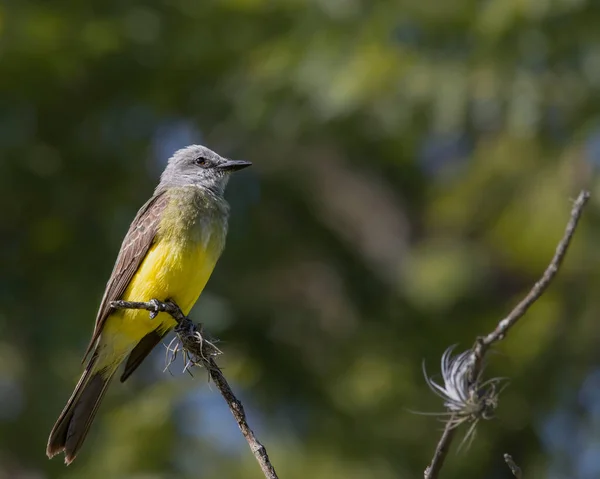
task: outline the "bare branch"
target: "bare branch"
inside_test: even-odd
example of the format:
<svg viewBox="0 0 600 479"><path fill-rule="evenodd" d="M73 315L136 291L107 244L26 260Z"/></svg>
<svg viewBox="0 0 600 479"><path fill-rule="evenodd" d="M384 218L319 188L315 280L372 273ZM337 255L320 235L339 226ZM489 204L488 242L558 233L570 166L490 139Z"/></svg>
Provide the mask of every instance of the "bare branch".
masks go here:
<svg viewBox="0 0 600 479"><path fill-rule="evenodd" d="M456 432L456 428L452 426L454 422L451 418L447 423L441 438L437 446L432 460L429 466L425 470L424 475L424 479L432 479L437 477L442 467L448 452L451 443Z"/></svg>
<svg viewBox="0 0 600 479"><path fill-rule="evenodd" d="M534 285L525 298L511 311L509 315L500 321L494 331L482 338L478 338L474 350L476 364L473 370L474 377L481 368L481 362L488 348L493 344L502 340L510 328L514 326L521 317L525 315L531 305L541 297L556 275L563 261L569 247L585 205L591 194L587 191L582 191L574 203L572 208L571 215L563 236L557 247L553 258L540 279Z"/></svg>
<svg viewBox="0 0 600 479"><path fill-rule="evenodd" d="M130 302L121 300L112 302L111 306L116 309L144 309L150 311L151 317L155 317L159 312L165 312L172 316L178 323L175 329L183 350L186 369L190 365L201 365L206 369L217 388L227 403L229 408L259 465L266 479L279 479L269 459L266 448L262 445L248 425L245 412L242 403L237 399L222 372L214 360L215 355L222 354L213 343L203 337L202 328L193 323L189 318L185 316L177 304L171 301L162 302L154 299L148 302ZM174 347L173 350L176 355L180 347Z"/></svg>
<svg viewBox="0 0 600 479"><path fill-rule="evenodd" d="M506 453L505 455L504 453L504 459L506 463L510 469L513 475L518 479L522 479L522 472L518 465L515 463L511 455Z"/></svg>
<svg viewBox="0 0 600 479"><path fill-rule="evenodd" d="M530 291L521 302L517 304L510 314L500 321L494 330L486 336L478 338L471 351L469 370L470 387L476 395L480 387L479 382L483 368L483 364L486 353L492 345L504 339L507 333L525 314L531 305L541 297L556 275L563 261L575 232L583 210L590 196L589 191L581 191L572 208L570 218L566 227L565 232L557 247L553 258L541 277L534 285ZM456 422L451 419L447 424L443 434L438 443L432 461L425 471L424 479L437 479L446 457L449 448L455 435L453 425Z"/></svg>

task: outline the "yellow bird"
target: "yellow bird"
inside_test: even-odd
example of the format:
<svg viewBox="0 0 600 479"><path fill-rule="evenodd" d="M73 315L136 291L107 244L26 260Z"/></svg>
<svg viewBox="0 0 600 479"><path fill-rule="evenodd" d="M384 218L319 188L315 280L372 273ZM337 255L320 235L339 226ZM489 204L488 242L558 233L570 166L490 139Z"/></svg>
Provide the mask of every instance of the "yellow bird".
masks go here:
<svg viewBox="0 0 600 479"><path fill-rule="evenodd" d="M159 313L153 320L145 310L114 310L110 302L121 299L128 301L173 300L187 316L203 290L224 248L228 224L229 206L223 195L230 173L249 166L250 162L224 159L208 148L198 145L192 145L178 151L170 158L152 197L139 210L124 239L98 311L95 328L83 361L91 354L89 361L73 393L50 433L47 448L48 458L64 451L66 464L70 464L75 458L83 443L103 397L119 365L125 360L125 367L120 379L124 382L176 323L167 313Z"/></svg>

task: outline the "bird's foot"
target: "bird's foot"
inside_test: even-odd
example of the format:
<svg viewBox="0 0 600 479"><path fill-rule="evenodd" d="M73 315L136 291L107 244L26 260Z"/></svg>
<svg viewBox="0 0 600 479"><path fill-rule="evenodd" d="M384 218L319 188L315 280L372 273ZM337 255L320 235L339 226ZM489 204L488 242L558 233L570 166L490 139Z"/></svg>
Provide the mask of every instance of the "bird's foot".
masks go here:
<svg viewBox="0 0 600 479"><path fill-rule="evenodd" d="M162 304L159 300L155 299L152 299L148 302L153 305L154 309L150 311L149 315L151 320L155 319L157 317L158 313L162 311Z"/></svg>

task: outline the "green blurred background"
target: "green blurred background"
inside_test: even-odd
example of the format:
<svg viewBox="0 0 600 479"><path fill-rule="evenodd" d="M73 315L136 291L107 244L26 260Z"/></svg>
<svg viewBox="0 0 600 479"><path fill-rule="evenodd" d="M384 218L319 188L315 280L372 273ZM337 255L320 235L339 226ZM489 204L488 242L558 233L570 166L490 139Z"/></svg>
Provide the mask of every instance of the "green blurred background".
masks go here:
<svg viewBox="0 0 600 479"><path fill-rule="evenodd" d="M593 196L559 278L490 359L489 374L511 377L494 421L481 424L471 450L448 456L443 478L510 478L501 455L510 452L529 478L600 478L600 186L595 174L600 162L600 3L596 0L148 0L7 0L0 4L0 309L0 479L91 478L262 478L261 473L218 392L199 369L191 379L178 364L165 374L162 346L126 384L114 383L81 454L71 468L44 456L47 434L75 384L101 295L127 226L154 186L166 160L177 147L200 142L229 157L253 161L255 166L234 177L227 191L233 215L227 249L192 316L221 340L223 370L245 404L251 425L266 446L282 479L420 478L444 426L433 417L413 415L407 410L442 411L442 402L427 389L420 370L423 359L433 373L445 348L455 343L466 350L477 335L490 331L532 285L550 259L580 188L590 188Z"/></svg>

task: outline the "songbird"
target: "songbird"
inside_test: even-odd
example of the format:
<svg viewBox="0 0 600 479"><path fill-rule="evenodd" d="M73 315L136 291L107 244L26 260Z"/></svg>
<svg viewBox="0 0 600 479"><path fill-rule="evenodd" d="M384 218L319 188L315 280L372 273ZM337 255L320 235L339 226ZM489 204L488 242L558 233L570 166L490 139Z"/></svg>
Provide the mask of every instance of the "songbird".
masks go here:
<svg viewBox="0 0 600 479"><path fill-rule="evenodd" d="M147 310L113 309L110 302L121 299L127 301L174 301L186 316L201 294L224 248L228 226L229 206L224 197L224 191L231 173L251 165L250 162L225 159L204 146L192 145L175 152L169 161L152 196L137 213L123 241L99 308L92 337L83 360L90 358L80 379L50 434L47 446L48 458L64 451L66 464L71 464L80 450L110 382L121 363L126 362L120 380L125 381L176 323L167 313L160 313L152 320Z"/></svg>

